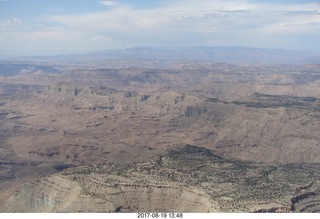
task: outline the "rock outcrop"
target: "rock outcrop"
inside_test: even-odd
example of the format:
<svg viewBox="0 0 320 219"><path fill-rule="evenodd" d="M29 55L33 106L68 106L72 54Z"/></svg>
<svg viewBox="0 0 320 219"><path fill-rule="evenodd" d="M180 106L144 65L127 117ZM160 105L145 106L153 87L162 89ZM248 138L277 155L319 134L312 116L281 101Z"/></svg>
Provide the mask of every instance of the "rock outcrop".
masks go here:
<svg viewBox="0 0 320 219"><path fill-rule="evenodd" d="M18 192L13 193L6 205L0 208L1 212L174 212L282 212L320 212L319 195L320 187L317 183L320 179L319 165L259 165L255 163L243 162L224 158L207 149L191 145L187 145L178 149L170 150L167 155L157 156L145 162L123 164L109 163L65 169L63 172L36 179L31 182L24 184ZM310 180L318 181L310 184Z"/></svg>
<svg viewBox="0 0 320 219"><path fill-rule="evenodd" d="M161 185L122 183L109 184L88 178L83 180L79 183L61 175L53 175L53 176L36 180L23 186L16 196L12 198L4 208L2 207L1 211L10 212L200 212L217 211L213 207L209 197L203 191L196 189L188 189L181 187L168 184Z"/></svg>

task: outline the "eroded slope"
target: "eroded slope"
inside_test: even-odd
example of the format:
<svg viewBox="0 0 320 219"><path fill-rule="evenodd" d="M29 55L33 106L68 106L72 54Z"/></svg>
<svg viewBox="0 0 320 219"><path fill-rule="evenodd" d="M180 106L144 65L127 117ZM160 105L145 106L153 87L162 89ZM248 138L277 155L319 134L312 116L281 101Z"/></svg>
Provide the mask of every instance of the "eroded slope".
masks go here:
<svg viewBox="0 0 320 219"><path fill-rule="evenodd" d="M130 164L102 164L68 170L62 173L38 179L24 185L16 195L11 197L10 201L1 211L57 212L172 212L302 212L320 212L320 206L319 186L320 178L319 165L264 165L225 159L204 148L188 145L176 150L171 150L166 156L158 156L146 162Z"/></svg>

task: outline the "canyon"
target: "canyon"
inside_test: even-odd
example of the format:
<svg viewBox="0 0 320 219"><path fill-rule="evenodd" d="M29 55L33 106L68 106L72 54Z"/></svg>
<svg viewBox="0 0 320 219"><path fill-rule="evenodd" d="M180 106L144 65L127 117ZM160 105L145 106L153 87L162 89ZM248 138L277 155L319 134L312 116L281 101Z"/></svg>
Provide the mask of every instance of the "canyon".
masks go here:
<svg viewBox="0 0 320 219"><path fill-rule="evenodd" d="M145 59L93 59L85 57L85 61L36 60L8 60L0 63L0 212L320 212L319 188L320 180L319 162L320 158L320 64L315 60L288 63L230 63L218 61L205 60L163 60L168 56L160 60Z"/></svg>

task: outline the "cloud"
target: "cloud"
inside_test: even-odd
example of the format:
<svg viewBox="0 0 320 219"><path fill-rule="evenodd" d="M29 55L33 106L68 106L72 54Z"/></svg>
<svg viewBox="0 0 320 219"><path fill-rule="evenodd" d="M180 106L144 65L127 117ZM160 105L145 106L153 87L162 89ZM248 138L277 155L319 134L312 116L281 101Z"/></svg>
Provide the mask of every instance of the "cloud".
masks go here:
<svg viewBox="0 0 320 219"><path fill-rule="evenodd" d="M295 38L294 34L301 36L301 32L320 34L317 24L319 17L319 5L314 3L302 4L295 5L280 3L254 3L243 0L229 0L225 1L211 0L203 0L200 5L191 0L184 1L171 1L153 8L136 8L131 5L112 1L100 1L103 5L112 6L108 10L104 12L76 15L54 16L49 18L51 21L58 22L75 28L81 31L85 30L95 35L103 36L107 36L109 40L105 45L107 49L110 44L122 47L127 47L143 45L199 45L209 43L212 45L228 45L235 44L249 46L273 47L273 42L278 42L279 35Z"/></svg>
<svg viewBox="0 0 320 219"><path fill-rule="evenodd" d="M51 48L55 44L59 44L61 48L87 50L117 48L151 45L167 46L174 45L186 46L195 45L234 45L260 47L280 47L284 45L288 48L297 48L297 44L304 48L309 45L299 43L304 36L320 35L319 25L320 17L320 5L316 3L302 3L298 4L282 3L285 1L274 2L242 0L204 0L200 2L195 0L173 1L164 1L151 7L140 7L133 2L127 3L120 0L101 0L100 3L106 6L104 11L78 14L69 14L41 17L41 22L50 24L51 28L45 27L29 30L21 30L22 20L15 18L0 22L0 29L15 31L20 28L21 35L19 39L23 42L44 40L47 36L51 43L43 43L43 47ZM9 45L10 33L6 32L7 45ZM318 44L310 41L309 44Z"/></svg>
<svg viewBox="0 0 320 219"><path fill-rule="evenodd" d="M304 21L299 21L287 22L279 23L265 27L264 30L267 33L280 33L284 34L295 33L320 33L320 21L319 19L315 21L310 20Z"/></svg>
<svg viewBox="0 0 320 219"><path fill-rule="evenodd" d="M117 1L113 0L104 0L99 2L104 5L109 7L116 6L117 5Z"/></svg>
<svg viewBox="0 0 320 219"><path fill-rule="evenodd" d="M106 36L96 35L94 36L89 40L96 42L108 42L112 39Z"/></svg>
<svg viewBox="0 0 320 219"><path fill-rule="evenodd" d="M6 30L13 29L17 27L22 25L22 20L18 18L14 18L16 17L13 18L8 20L2 21L0 21L0 30Z"/></svg>
<svg viewBox="0 0 320 219"><path fill-rule="evenodd" d="M100 32L107 31L123 33L123 32L132 33L136 30L144 32L159 30L165 31L174 29L177 31L197 31L202 32L215 31L243 31L243 28L257 28L261 29L261 25L266 26L270 26L283 23L287 21L301 19L301 18L309 20L312 16L316 16L320 13L315 9L314 4L293 5L278 5L273 9L268 5L253 3L249 3L245 1L219 1L211 0L201 1L201 4L195 4L195 1L188 0L184 1L174 1L170 4L155 8L138 10L133 8L127 4L117 5L117 1L99 1L103 4L109 6L117 6L108 11L104 12L65 16L54 16L50 18L54 21L76 27Z"/></svg>

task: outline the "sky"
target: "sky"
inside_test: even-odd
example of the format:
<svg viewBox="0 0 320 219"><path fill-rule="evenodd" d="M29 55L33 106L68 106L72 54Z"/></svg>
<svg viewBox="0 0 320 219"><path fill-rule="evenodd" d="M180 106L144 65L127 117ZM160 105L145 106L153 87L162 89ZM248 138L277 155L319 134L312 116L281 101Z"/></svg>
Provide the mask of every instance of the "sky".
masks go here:
<svg viewBox="0 0 320 219"><path fill-rule="evenodd" d="M0 0L0 56L41 55L49 55L82 53L112 49L120 49L143 46L163 46L167 47L176 46L240 46L264 48L275 48L320 51L320 0L198 0L60 0Z"/></svg>

